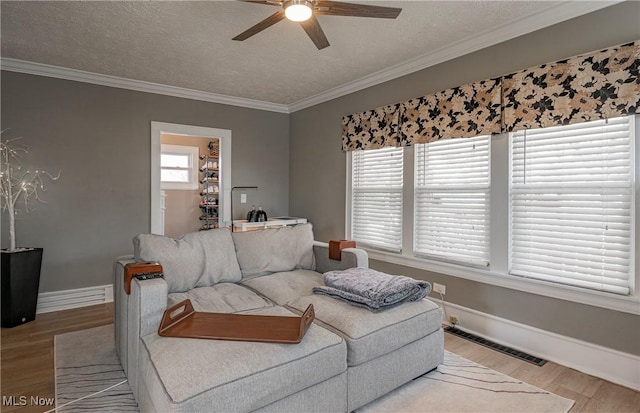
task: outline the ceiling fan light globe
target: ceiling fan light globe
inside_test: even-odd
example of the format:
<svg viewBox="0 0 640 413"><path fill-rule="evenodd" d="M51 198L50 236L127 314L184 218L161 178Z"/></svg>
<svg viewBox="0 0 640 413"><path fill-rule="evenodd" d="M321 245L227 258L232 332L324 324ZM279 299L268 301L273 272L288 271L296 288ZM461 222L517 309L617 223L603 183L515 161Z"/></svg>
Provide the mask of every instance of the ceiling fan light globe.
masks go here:
<svg viewBox="0 0 640 413"><path fill-rule="evenodd" d="M291 0L284 4L285 15L289 20L298 22L308 20L312 15L312 8L310 2L303 0Z"/></svg>

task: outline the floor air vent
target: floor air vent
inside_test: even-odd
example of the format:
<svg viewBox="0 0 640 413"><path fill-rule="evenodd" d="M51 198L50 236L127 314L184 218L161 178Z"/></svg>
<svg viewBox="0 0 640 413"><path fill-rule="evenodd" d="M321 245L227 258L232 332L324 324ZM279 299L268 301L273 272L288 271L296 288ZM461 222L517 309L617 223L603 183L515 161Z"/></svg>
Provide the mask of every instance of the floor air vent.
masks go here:
<svg viewBox="0 0 640 413"><path fill-rule="evenodd" d="M500 344L494 342L451 326L445 328L445 331L451 334L456 335L465 339L492 349L519 359L542 367L547 361L545 360Z"/></svg>

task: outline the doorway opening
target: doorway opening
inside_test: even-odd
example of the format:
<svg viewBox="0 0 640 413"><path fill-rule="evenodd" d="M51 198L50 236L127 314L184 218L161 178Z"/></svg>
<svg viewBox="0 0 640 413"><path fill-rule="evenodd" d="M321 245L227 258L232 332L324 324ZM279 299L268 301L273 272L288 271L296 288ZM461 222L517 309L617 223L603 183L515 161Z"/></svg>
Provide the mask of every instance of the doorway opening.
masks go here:
<svg viewBox="0 0 640 413"><path fill-rule="evenodd" d="M176 237L200 229L228 226L231 220L230 202L231 198L231 130L160 122L151 122L151 233Z"/></svg>

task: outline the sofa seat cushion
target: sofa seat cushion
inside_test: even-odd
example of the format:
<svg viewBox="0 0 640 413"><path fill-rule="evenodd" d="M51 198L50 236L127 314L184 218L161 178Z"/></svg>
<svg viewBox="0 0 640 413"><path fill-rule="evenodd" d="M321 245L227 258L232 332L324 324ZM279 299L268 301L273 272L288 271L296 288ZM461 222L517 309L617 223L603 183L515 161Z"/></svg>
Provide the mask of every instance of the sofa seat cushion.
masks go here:
<svg viewBox="0 0 640 413"><path fill-rule="evenodd" d="M302 297L288 303L287 307L298 313L302 311L310 304L314 306L316 322L344 337L347 344L347 365L352 366L358 365L395 350L432 333L441 328L442 320L442 313L440 307L428 299L403 304L396 307L375 313L364 308L356 307L339 300L326 296L314 294Z"/></svg>
<svg viewBox="0 0 640 413"><path fill-rule="evenodd" d="M304 224L279 228L269 228L257 231L237 232L232 233L233 240L239 264L243 279L279 272L301 269L315 270L315 257L313 251L313 237L312 224Z"/></svg>
<svg viewBox="0 0 640 413"><path fill-rule="evenodd" d="M327 330L312 324L300 344L286 344L162 337L154 333L142 338L144 357L148 362L143 364L143 374L154 388L150 390L150 396L167 394L171 405L182 411L186 408L191 411L228 411L232 405L234 411L252 411L340 374L346 371L346 347L343 339ZM290 316L296 315L282 307L273 306L248 312L252 314ZM151 379L155 375L159 380Z"/></svg>
<svg viewBox="0 0 640 413"><path fill-rule="evenodd" d="M280 272L250 279L242 281L242 284L258 292L273 301L279 305L284 305L293 300L299 297L309 295L313 293L313 288L324 285L322 274L314 271L306 270L292 270L294 271Z"/></svg>
<svg viewBox="0 0 640 413"><path fill-rule="evenodd" d="M167 306L169 307L186 299L190 299L196 311L203 312L236 313L272 306L274 304L246 287L233 283L221 283L208 287L203 287L195 288L186 292L169 294Z"/></svg>
<svg viewBox="0 0 640 413"><path fill-rule="evenodd" d="M184 292L196 287L208 286L221 282L239 282L242 276L235 252L235 247L231 236L231 232L227 227L213 230L189 233L178 239L151 234L140 234L133 238L135 261L158 261L163 267L164 277L168 285L169 292Z"/></svg>

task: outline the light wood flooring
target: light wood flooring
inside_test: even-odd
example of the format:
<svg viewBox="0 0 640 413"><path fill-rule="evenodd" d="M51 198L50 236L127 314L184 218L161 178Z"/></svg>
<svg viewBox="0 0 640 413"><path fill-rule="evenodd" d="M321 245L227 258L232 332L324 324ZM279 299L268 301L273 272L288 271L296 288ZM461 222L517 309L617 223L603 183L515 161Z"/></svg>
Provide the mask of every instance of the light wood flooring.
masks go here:
<svg viewBox="0 0 640 413"><path fill-rule="evenodd" d="M1 362L0 392L3 397L14 396L54 398L54 364L53 339L55 335L113 323L113 303L82 308L38 315L35 321L10 329L2 329L0 342ZM577 401L570 412L610 412L614 413L633 412L640 413L640 393L551 362L546 363L543 367L536 366L449 334L445 334L445 348L459 355L518 379L562 396ZM0 406L0 412L12 412L29 413L44 412L53 408L42 406Z"/></svg>

